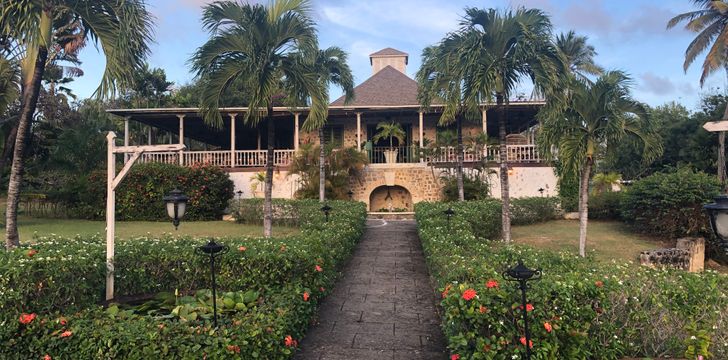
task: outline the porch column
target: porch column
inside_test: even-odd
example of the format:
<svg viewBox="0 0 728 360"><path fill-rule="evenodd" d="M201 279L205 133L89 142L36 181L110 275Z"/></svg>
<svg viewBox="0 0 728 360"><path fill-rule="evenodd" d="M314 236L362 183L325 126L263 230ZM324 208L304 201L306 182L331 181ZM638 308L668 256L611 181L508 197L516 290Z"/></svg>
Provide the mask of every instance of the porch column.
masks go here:
<svg viewBox="0 0 728 360"><path fill-rule="evenodd" d="M419 116L418 130L419 136L419 148L418 153L420 157L420 162L424 162L425 160L422 156L423 153L422 150L424 147L424 138L423 119L423 115L424 115L422 111L418 112Z"/></svg>
<svg viewBox="0 0 728 360"><path fill-rule="evenodd" d="M487 137L487 107L484 106L482 110L482 128L483 132ZM487 144L485 144L483 148L483 156L487 158L488 154L487 153Z"/></svg>
<svg viewBox="0 0 728 360"><path fill-rule="evenodd" d="M129 124L130 116L129 118L128 116L124 118L124 146L129 146L130 138L129 128ZM126 153L124 155L124 164L128 161L130 154Z"/></svg>
<svg viewBox="0 0 728 360"><path fill-rule="evenodd" d="M231 125L231 131L230 140L231 144L230 149L231 154L230 165L231 168L234 168L236 164L235 165L236 136L236 115L238 114L233 113L229 114Z"/></svg>
<svg viewBox="0 0 728 360"><path fill-rule="evenodd" d="M299 148L299 113L294 113L294 149L296 152Z"/></svg>
<svg viewBox="0 0 728 360"><path fill-rule="evenodd" d="M362 148L361 139L361 113L359 112L356 113L357 121L357 147L360 152Z"/></svg>
<svg viewBox="0 0 728 360"><path fill-rule="evenodd" d="M152 145L152 129L151 124L149 127L148 125L148 131L147 138L148 145Z"/></svg>
<svg viewBox="0 0 728 360"><path fill-rule="evenodd" d="M179 143L180 145L184 145L184 121L185 115L183 114L178 114L177 116L179 120ZM183 150L179 150L179 165L183 166L184 165L183 158Z"/></svg>

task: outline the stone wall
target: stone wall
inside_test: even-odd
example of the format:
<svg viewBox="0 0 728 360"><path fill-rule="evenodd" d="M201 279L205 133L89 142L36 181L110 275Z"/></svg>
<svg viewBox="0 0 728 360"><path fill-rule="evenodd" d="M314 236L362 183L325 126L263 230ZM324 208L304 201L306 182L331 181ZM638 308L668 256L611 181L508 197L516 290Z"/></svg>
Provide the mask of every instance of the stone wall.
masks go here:
<svg viewBox="0 0 728 360"><path fill-rule="evenodd" d="M377 194L387 187L399 186L408 192L411 199L412 204L422 201L435 201L441 199L441 184L438 172L433 173L431 168L418 164L393 164L391 165L381 166L373 165L366 168L361 179L353 179L350 185L354 194L353 196L355 200L366 202L369 211L375 211L380 208L375 209L371 208L372 193L375 193L374 201L375 205L379 204ZM406 194L398 194L398 195L406 197Z"/></svg>
<svg viewBox="0 0 728 360"><path fill-rule="evenodd" d="M640 253L640 263L645 266L656 267L665 267L681 269L691 272L699 272L704 270L705 248L705 240L702 238L682 238L677 240L675 248L669 248L644 251Z"/></svg>

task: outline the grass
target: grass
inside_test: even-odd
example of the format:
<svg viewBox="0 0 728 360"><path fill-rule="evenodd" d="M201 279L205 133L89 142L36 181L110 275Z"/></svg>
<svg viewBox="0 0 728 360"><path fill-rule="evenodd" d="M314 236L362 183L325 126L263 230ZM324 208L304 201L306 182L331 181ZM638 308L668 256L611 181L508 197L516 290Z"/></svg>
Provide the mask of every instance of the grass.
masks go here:
<svg viewBox="0 0 728 360"><path fill-rule="evenodd" d="M183 236L187 235L198 237L212 236L216 237L262 236L262 225L247 225L226 221L208 221L182 222L176 232L171 222L121 221L116 221L116 236L118 240L143 235L160 236L166 233ZM33 218L22 216L19 219L19 230L21 242L30 242L35 234L39 236L54 234L66 237L81 235L105 234L105 221ZM277 226L273 228L273 236L286 236L298 232L297 228Z"/></svg>
<svg viewBox="0 0 728 360"><path fill-rule="evenodd" d="M609 261L614 259L619 260L638 260L640 251L675 246L650 237L634 233L623 223L615 221L601 221L589 220L586 247L588 252L595 250L594 255L598 260ZM557 220L545 223L521 226L513 226L512 231L512 237L515 242L527 244L546 249L560 251L565 250L578 254L579 222L571 220Z"/></svg>

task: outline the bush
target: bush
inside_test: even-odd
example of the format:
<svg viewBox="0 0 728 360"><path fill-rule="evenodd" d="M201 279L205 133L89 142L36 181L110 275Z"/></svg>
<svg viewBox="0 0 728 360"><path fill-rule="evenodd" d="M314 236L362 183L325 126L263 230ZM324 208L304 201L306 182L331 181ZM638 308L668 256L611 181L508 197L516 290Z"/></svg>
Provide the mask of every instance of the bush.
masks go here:
<svg viewBox="0 0 728 360"><path fill-rule="evenodd" d="M620 219L620 210L621 202L624 196L623 192L606 191L601 193L590 195L588 200L589 219L615 220Z"/></svg>
<svg viewBox="0 0 728 360"><path fill-rule="evenodd" d="M540 266L543 275L540 281L531 282L528 292L530 326L533 344L533 359L610 359L656 357L684 358L689 345L706 345L715 358L728 358L728 347L724 344L728 336L728 299L724 294L728 281L728 277L710 271L700 274L637 267L629 263L596 263L592 257L582 259L570 253L543 251L524 246L509 246L499 243L483 241L473 233L471 226L478 211L462 209L455 213L449 230L443 216L434 216L448 206L440 203L419 203L415 207L419 233L429 270L442 294L442 326L451 353L463 359L504 359L520 358L526 350L522 342L523 325L519 291L515 283L504 281L501 274L519 259L523 259L526 266Z"/></svg>
<svg viewBox="0 0 728 360"><path fill-rule="evenodd" d="M438 217L436 218L446 219L444 212L448 207L452 208L455 214L463 215L468 221L462 225L467 226L469 232L471 232L480 239L487 240L496 240L501 238L502 228L502 203L496 199L488 199L480 201L437 203L441 206L433 207L427 207L427 216Z"/></svg>
<svg viewBox="0 0 728 360"><path fill-rule="evenodd" d="M230 207L234 217L238 223L249 224L263 224L264 203L264 199L243 199L232 201ZM273 224L285 226L298 226L301 215L300 203L281 199L273 199L272 203L273 209Z"/></svg>
<svg viewBox="0 0 728 360"><path fill-rule="evenodd" d="M175 188L180 189L189 197L187 211L185 215L185 220L220 220L229 202L233 197L234 185L226 172L219 168L206 166L196 167L182 167L177 165L156 163L135 165L120 184L116 191L116 202L117 220L167 220L165 205L162 198ZM87 216L99 219L104 216L106 193L106 174L102 172L95 172L90 175L89 182L89 194L82 199L77 207L96 210Z"/></svg>
<svg viewBox="0 0 728 360"><path fill-rule="evenodd" d="M553 220L558 217L558 212L557 207L560 199L548 197L529 197L527 198L516 198L511 200L511 221L513 225L524 225L538 223Z"/></svg>
<svg viewBox="0 0 728 360"><path fill-rule="evenodd" d="M69 239L41 238L33 246L0 253L0 334L0 359L42 358L46 353L55 358L143 359L156 358L254 358L277 359L290 357L294 349L293 340L301 338L319 301L333 284L339 268L350 254L363 231L366 215L364 204L349 202L331 202L332 210L329 223L325 223L317 201L295 202L301 210L301 233L288 238L232 238L219 240L231 248L220 260L216 278L220 292L253 290L259 293L257 301L246 310L223 315L216 331L205 317L189 321L177 320L113 306L106 309L99 307L104 295L104 241L99 237ZM116 250L116 289L118 297L135 297L163 292L189 293L194 290L209 288L209 262L193 252L204 240L172 237L161 239L141 238L118 242ZM28 325L20 323L21 314L38 314ZM285 337L291 336L288 346ZM61 336L68 330L69 336Z"/></svg>
<svg viewBox="0 0 728 360"><path fill-rule="evenodd" d="M705 204L711 202L714 196L718 195L721 189L721 185L715 176L685 168L681 168L671 172L657 173L637 181L626 190L621 209L623 219L634 226L639 231L672 238L678 238L688 236L705 236L710 234L709 223L706 213L701 207Z"/></svg>
<svg viewBox="0 0 728 360"><path fill-rule="evenodd" d="M463 174L463 187L465 200L484 200L489 197L490 185L488 182L484 181L477 177ZM458 201L458 196L457 177L453 175L446 176L443 176L443 193L445 201Z"/></svg>

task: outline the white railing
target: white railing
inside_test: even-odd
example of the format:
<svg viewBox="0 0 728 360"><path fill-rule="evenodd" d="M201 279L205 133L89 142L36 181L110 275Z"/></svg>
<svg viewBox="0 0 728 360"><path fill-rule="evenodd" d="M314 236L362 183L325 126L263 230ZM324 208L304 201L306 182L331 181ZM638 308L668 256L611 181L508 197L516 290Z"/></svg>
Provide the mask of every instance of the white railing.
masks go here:
<svg viewBox="0 0 728 360"><path fill-rule="evenodd" d="M536 145L507 145L507 161L514 163L537 163L542 161L538 153ZM466 149L464 152L464 162L480 162L484 160L495 162L500 162L500 156L499 146L493 145L487 147L485 151L472 149ZM454 147L442 147L436 150L434 154L426 159L428 163L448 163L457 161L457 149Z"/></svg>
<svg viewBox="0 0 728 360"><path fill-rule="evenodd" d="M266 163L266 150L241 150L235 151L234 158L230 150L218 150L214 151L183 151L181 164L179 159L180 153L176 152L150 153L143 153L139 161L142 163L158 163L179 164L187 166L200 165L216 166L228 168L233 167L264 167ZM274 150L274 166L288 166L292 161L295 154L295 150ZM235 159L233 164L230 159Z"/></svg>

